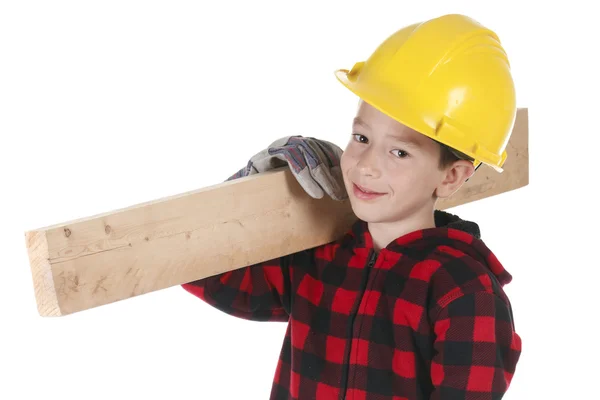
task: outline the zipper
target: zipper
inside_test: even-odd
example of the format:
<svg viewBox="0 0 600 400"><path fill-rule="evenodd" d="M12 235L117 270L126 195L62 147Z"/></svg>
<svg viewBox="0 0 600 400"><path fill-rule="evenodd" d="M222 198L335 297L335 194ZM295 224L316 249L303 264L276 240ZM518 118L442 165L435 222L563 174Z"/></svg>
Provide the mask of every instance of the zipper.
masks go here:
<svg viewBox="0 0 600 400"><path fill-rule="evenodd" d="M355 304L353 312L350 315L350 321L348 325L348 337L345 350L344 362L342 374L342 382L343 386L339 398L341 400L345 400L347 390L349 369L349 360L351 352L354 322L364 295L370 271L376 261L377 255L373 249L371 249L369 255L366 267L364 268L361 283L360 294L358 299Z"/></svg>

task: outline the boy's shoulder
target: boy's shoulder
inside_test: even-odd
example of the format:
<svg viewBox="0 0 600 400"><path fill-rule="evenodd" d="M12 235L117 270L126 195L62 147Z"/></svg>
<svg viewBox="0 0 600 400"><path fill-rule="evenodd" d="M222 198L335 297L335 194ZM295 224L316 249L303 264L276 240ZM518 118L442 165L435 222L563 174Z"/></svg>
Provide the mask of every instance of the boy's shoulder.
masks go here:
<svg viewBox="0 0 600 400"><path fill-rule="evenodd" d="M511 281L512 277L488 246L479 238L462 232L450 231L449 236L462 236L453 240L439 242L423 257L422 266L430 269L429 284L432 296L437 306L444 307L453 300L466 295L471 295L482 292L492 293L505 298L502 287ZM414 271L413 275L418 275L418 271Z"/></svg>

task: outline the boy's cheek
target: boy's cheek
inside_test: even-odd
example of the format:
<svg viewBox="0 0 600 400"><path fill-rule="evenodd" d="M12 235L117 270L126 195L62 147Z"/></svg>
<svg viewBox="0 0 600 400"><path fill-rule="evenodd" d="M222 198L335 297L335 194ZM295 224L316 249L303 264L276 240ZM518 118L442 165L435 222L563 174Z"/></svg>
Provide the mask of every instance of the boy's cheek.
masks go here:
<svg viewBox="0 0 600 400"><path fill-rule="evenodd" d="M340 158L340 164L343 165L349 166L353 161L352 161L355 157L355 151L352 147L349 144L343 152Z"/></svg>
<svg viewBox="0 0 600 400"><path fill-rule="evenodd" d="M347 154L346 149L342 154L340 158L340 167L344 172L345 168Z"/></svg>
<svg viewBox="0 0 600 400"><path fill-rule="evenodd" d="M343 178L345 183L347 183L347 179L348 179L347 175L349 167L351 166L352 160L349 153L345 152L341 155L340 162L340 166L342 173Z"/></svg>

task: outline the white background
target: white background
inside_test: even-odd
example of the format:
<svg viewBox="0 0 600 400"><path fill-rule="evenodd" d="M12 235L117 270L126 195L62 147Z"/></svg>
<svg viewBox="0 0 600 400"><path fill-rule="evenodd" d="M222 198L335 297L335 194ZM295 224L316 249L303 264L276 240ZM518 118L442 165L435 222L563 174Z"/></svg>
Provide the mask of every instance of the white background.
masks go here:
<svg viewBox="0 0 600 400"><path fill-rule="evenodd" d="M597 306L599 256L596 208L599 100L598 24L589 4L575 1L520 5L516 2L450 1L404 2L397 1L207 2L111 1L3 1L0 6L0 172L1 180L0 399L153 399L182 398L213 399L268 398L286 324L250 322L225 315L176 287L60 318L41 318L37 313L24 237L25 231L219 183L246 164L248 158L279 137L297 133L333 141L343 148L347 142L358 99L337 82L332 72L366 58L382 40L402 26L447 13L465 13L498 32L510 57L518 92L518 106L530 108L530 183L529 187L449 210L479 223L484 239L515 279L505 288L512 301L518 331L523 340L523 353L506 399L599 398L598 381Z"/></svg>

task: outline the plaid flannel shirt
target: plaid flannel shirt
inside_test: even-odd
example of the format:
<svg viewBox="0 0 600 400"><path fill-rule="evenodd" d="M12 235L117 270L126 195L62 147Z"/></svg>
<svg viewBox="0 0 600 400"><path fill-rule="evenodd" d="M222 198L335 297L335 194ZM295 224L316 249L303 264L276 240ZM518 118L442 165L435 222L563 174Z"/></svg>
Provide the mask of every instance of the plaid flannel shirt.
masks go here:
<svg viewBox="0 0 600 400"><path fill-rule="evenodd" d="M255 321L279 321L288 323L271 391L271 400L298 399L333 400L500 399L508 388L521 352L521 339L515 331L510 303L502 288L512 277L480 238L477 224L436 210L436 227L413 232L398 238L379 252L374 251L372 238L364 221L358 220L340 240L328 244L186 284L183 288L216 308L234 316Z"/></svg>

